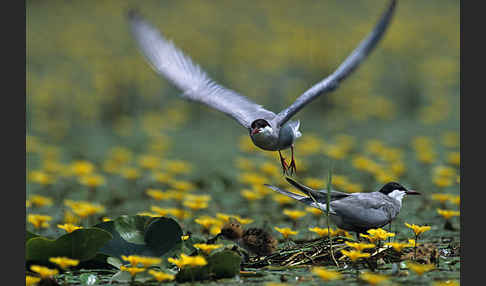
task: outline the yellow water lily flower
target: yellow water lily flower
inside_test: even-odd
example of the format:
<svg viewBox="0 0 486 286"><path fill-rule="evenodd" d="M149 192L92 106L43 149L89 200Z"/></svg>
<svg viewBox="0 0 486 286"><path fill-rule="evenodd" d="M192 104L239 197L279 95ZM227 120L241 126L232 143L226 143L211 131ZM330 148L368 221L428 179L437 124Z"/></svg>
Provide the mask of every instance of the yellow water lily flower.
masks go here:
<svg viewBox="0 0 486 286"><path fill-rule="evenodd" d="M379 240L385 240L391 237L395 236L395 233L391 233L381 228L376 228L378 229L370 229L366 232L375 238Z"/></svg>
<svg viewBox="0 0 486 286"><path fill-rule="evenodd" d="M214 250L222 247L224 245L220 244L210 244L198 243L200 244L195 244L193 245L194 247L199 249L203 251L204 253L209 254Z"/></svg>
<svg viewBox="0 0 486 286"><path fill-rule="evenodd" d="M419 275L423 275L423 274L432 270L435 269L435 265L433 264L422 264L411 262L410 261L406 263L407 267Z"/></svg>
<svg viewBox="0 0 486 286"><path fill-rule="evenodd" d="M27 218L29 223L30 223L37 229L50 227L48 221L52 220L52 217L47 215L33 214L29 214Z"/></svg>
<svg viewBox="0 0 486 286"><path fill-rule="evenodd" d="M342 276L339 272L332 270L325 269L324 267L313 267L312 270L312 272L321 278L322 280L327 281L336 280L341 278Z"/></svg>
<svg viewBox="0 0 486 286"><path fill-rule="evenodd" d="M53 257L49 258L49 261L57 265L63 269L66 269L72 266L76 266L79 264L79 260L71 259L67 257Z"/></svg>
<svg viewBox="0 0 486 286"><path fill-rule="evenodd" d="M413 230L416 236L418 236L423 233L430 230L432 228L429 226L420 226L413 224L411 225L407 223L405 223L405 225Z"/></svg>
<svg viewBox="0 0 486 286"><path fill-rule="evenodd" d="M258 200L263 198L263 195L255 191L247 189L244 189L240 191L241 196L242 196L249 201L253 201Z"/></svg>
<svg viewBox="0 0 486 286"><path fill-rule="evenodd" d="M176 265L180 268L182 268L186 266L203 266L207 264L207 263L206 259L202 256L189 256L185 254L182 253L179 259L172 258L168 258L168 262L169 262Z"/></svg>
<svg viewBox="0 0 486 286"><path fill-rule="evenodd" d="M394 242L390 242L383 245L392 247L395 251L400 252L401 252L403 248L410 247L410 242L408 243Z"/></svg>
<svg viewBox="0 0 486 286"><path fill-rule="evenodd" d="M167 193L157 189L147 189L146 192L147 195L156 200L167 200L171 198Z"/></svg>
<svg viewBox="0 0 486 286"><path fill-rule="evenodd" d="M53 202L51 198L38 195L32 195L31 197L30 195L29 201L32 205L40 207L47 206L49 206L53 204Z"/></svg>
<svg viewBox="0 0 486 286"><path fill-rule="evenodd" d="M314 215L315 216L319 216L323 215L324 212L322 210L312 207L306 207L305 210L306 211Z"/></svg>
<svg viewBox="0 0 486 286"><path fill-rule="evenodd" d="M433 282L433 286L458 286L460 285L458 281L454 280L448 280L444 281L439 281Z"/></svg>
<svg viewBox="0 0 486 286"><path fill-rule="evenodd" d="M335 231L331 228L323 228L315 227L313 228L309 228L309 231L314 232L320 236L320 237L329 236L327 235L333 236L335 235Z"/></svg>
<svg viewBox="0 0 486 286"><path fill-rule="evenodd" d="M159 282L167 281L171 281L175 279L175 275L170 274L159 271L151 270L150 270L147 272L151 275Z"/></svg>
<svg viewBox="0 0 486 286"><path fill-rule="evenodd" d="M26 275L26 281L25 285L27 286L31 286L36 285L39 281L40 283L41 278L33 276Z"/></svg>
<svg viewBox="0 0 486 286"><path fill-rule="evenodd" d="M341 250L341 253L347 257L353 262L354 262L361 258L366 258L370 257L370 253L363 253L359 251L355 250L348 251L344 250Z"/></svg>
<svg viewBox="0 0 486 286"><path fill-rule="evenodd" d="M298 231L294 231L289 228L288 227L284 228L275 227L275 231L276 230L283 235L283 236L286 240L290 235L294 235L298 234Z"/></svg>
<svg viewBox="0 0 486 286"><path fill-rule="evenodd" d="M285 215L289 217L293 220L297 220L302 217L308 214L306 213L308 212L298 210L294 210L284 209L283 212Z"/></svg>
<svg viewBox="0 0 486 286"><path fill-rule="evenodd" d="M438 214L445 218L447 220L451 218L451 217L458 216L460 215L460 211L448 210L441 209L437 209Z"/></svg>
<svg viewBox="0 0 486 286"><path fill-rule="evenodd" d="M135 275L141 272L143 272L147 269L143 268L133 267L127 267L122 265L121 267L120 265L120 270L126 272L130 273L131 276L137 276Z"/></svg>
<svg viewBox="0 0 486 286"><path fill-rule="evenodd" d="M161 258L143 256L133 255L128 256L122 255L121 258L131 264L131 266L135 267L139 265L140 264L145 268L146 268L153 265L160 264L161 262Z"/></svg>
<svg viewBox="0 0 486 286"><path fill-rule="evenodd" d="M368 272L365 272L360 275L360 279L366 282L370 285L377 285L384 282L389 280L389 277L385 275L376 274Z"/></svg>
<svg viewBox="0 0 486 286"><path fill-rule="evenodd" d="M181 240L184 241L188 239L189 239L190 236L188 235L183 235L182 237L181 235Z"/></svg>
<svg viewBox="0 0 486 286"><path fill-rule="evenodd" d="M375 244L361 243L350 242L346 241L345 244L353 248L358 251L363 251L361 250L375 248L376 246Z"/></svg>
<svg viewBox="0 0 486 286"><path fill-rule="evenodd" d="M37 265L31 265L30 269L34 272L38 273L43 279L46 278L50 278L53 276L58 274L60 272L56 269L49 269L49 268Z"/></svg>
<svg viewBox="0 0 486 286"><path fill-rule="evenodd" d="M452 197L452 195L444 193L434 193L430 195L432 199L433 200L437 201L443 204L447 201Z"/></svg>
<svg viewBox="0 0 486 286"><path fill-rule="evenodd" d="M71 224L70 224L67 223L62 225L58 224L57 227L64 230L68 233L70 233L78 229L82 229L83 228L82 226L78 226Z"/></svg>
<svg viewBox="0 0 486 286"><path fill-rule="evenodd" d="M79 178L79 182L83 185L93 188L98 187L104 184L105 183L105 179L103 176L96 174L87 174L89 175L85 175Z"/></svg>

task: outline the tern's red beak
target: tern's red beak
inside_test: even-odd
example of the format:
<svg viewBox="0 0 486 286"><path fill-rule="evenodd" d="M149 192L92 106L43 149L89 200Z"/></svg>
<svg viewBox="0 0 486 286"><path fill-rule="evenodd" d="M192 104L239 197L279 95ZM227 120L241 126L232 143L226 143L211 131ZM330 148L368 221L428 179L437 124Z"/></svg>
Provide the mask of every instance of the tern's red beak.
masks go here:
<svg viewBox="0 0 486 286"><path fill-rule="evenodd" d="M251 135L254 135L259 133L262 131L258 128L256 128L251 131Z"/></svg>
<svg viewBox="0 0 486 286"><path fill-rule="evenodd" d="M414 190L407 190L406 193L408 195L420 195L422 194Z"/></svg>

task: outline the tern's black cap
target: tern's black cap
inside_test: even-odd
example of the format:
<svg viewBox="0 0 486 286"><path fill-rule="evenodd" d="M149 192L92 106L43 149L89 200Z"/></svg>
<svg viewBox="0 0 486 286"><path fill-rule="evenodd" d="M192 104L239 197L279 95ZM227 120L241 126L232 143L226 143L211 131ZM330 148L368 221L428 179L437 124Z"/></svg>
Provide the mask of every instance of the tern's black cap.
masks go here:
<svg viewBox="0 0 486 286"><path fill-rule="evenodd" d="M395 190L401 190L406 192L408 190L400 184L395 182L390 182L386 184L378 191L380 192L387 195L390 193Z"/></svg>

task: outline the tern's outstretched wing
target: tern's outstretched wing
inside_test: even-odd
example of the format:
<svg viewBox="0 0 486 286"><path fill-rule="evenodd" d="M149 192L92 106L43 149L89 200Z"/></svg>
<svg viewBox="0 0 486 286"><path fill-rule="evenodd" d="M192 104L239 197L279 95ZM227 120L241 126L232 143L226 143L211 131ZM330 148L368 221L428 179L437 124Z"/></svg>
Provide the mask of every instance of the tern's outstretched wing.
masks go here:
<svg viewBox="0 0 486 286"><path fill-rule="evenodd" d="M381 39L390 23L396 4L396 0L392 0L388 8L383 15L378 23L372 31L346 59L333 73L313 86L297 98L292 105L280 112L277 116L276 121L279 127L284 124L294 115L307 104L322 94L335 90L341 81L351 74L368 55Z"/></svg>
<svg viewBox="0 0 486 286"><path fill-rule="evenodd" d="M142 52L154 69L182 91L181 97L200 102L220 111L234 118L244 127L249 128L253 121L261 118L270 120L276 117L274 113L265 109L261 106L240 95L234 91L226 88L213 81L204 71L170 41L166 39L159 33L157 29L144 20L134 11L130 11L129 18L132 32Z"/></svg>

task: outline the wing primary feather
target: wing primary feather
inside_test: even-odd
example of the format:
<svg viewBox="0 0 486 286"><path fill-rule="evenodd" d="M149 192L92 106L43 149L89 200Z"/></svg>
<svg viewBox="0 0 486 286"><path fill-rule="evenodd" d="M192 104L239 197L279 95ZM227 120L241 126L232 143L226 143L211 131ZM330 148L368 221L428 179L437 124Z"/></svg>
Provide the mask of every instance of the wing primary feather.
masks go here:
<svg viewBox="0 0 486 286"><path fill-rule="evenodd" d="M374 28L370 33L333 73L313 86L301 95L287 108L283 110L278 114L276 119L278 126L282 126L294 115L307 104L309 103L320 95L334 90L338 87L339 83L351 74L369 54L374 49L385 33L391 21L396 5L397 0L391 0L388 7Z"/></svg>

